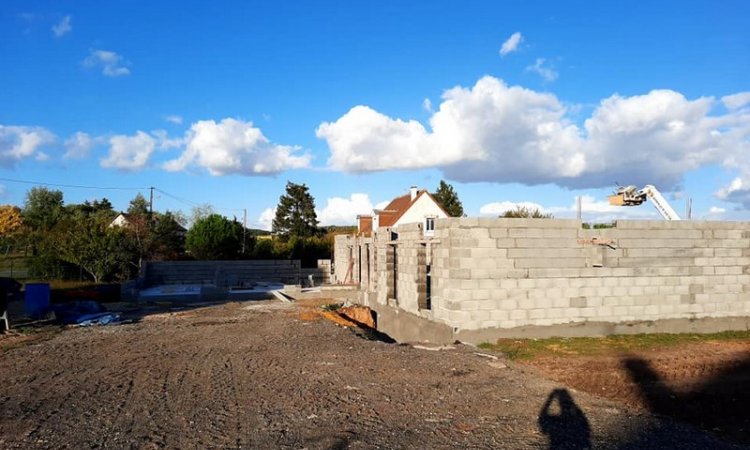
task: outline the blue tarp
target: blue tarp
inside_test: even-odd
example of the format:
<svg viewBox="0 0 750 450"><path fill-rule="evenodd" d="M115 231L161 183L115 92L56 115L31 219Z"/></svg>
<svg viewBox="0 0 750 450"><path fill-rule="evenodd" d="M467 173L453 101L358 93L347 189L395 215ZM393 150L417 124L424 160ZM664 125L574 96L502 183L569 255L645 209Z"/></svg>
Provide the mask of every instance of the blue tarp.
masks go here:
<svg viewBox="0 0 750 450"><path fill-rule="evenodd" d="M76 324L81 326L100 325L106 325L120 320L120 314L108 312L99 302L93 301L78 301L61 304L52 305L52 308L58 321L64 324Z"/></svg>

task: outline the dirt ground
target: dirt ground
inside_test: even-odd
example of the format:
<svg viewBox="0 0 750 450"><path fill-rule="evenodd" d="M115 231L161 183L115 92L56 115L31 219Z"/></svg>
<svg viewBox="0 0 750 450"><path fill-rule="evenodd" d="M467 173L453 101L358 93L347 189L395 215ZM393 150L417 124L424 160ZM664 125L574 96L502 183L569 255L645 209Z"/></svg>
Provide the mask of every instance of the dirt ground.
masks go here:
<svg viewBox="0 0 750 450"><path fill-rule="evenodd" d="M269 301L234 303L177 312L149 312L137 316L135 323L98 327L66 329L52 337L18 345L0 352L0 449L54 448L275 448L304 449L437 448L739 448L685 424L579 391L541 376L536 368L511 362L469 346L429 347L385 343L320 317L312 304L287 304Z"/></svg>
<svg viewBox="0 0 750 450"><path fill-rule="evenodd" d="M550 378L570 387L646 409L650 411L684 420L704 429L713 431L735 441L750 444L750 414L747 409L750 404L750 341L710 341L625 354L619 353L585 357L569 356L563 357L542 357L531 359L528 363Z"/></svg>

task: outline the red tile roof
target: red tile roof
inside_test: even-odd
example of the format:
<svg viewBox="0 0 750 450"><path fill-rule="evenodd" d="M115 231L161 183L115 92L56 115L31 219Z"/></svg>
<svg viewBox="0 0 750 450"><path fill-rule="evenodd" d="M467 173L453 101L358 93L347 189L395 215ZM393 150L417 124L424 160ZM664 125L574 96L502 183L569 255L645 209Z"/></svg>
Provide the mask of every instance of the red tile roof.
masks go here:
<svg viewBox="0 0 750 450"><path fill-rule="evenodd" d="M383 209L375 212L379 215L379 227L386 227L393 226L408 209L423 195L428 195L442 210L442 206L438 204L426 190L419 190L413 201L411 198L411 193L398 197L393 200Z"/></svg>

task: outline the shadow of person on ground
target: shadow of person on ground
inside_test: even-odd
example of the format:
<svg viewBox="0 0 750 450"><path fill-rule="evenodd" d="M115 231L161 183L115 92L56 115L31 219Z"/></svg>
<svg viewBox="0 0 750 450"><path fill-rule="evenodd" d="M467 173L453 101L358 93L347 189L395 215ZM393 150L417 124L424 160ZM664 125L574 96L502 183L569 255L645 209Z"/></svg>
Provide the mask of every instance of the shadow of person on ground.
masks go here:
<svg viewBox="0 0 750 450"><path fill-rule="evenodd" d="M565 449L591 449L591 430L590 425L583 411L577 406L569 392L565 389L555 389L550 394L542 407L538 417L538 424L541 431L549 437L549 446L550 450Z"/></svg>
<svg viewBox="0 0 750 450"><path fill-rule="evenodd" d="M645 359L630 356L622 361L623 365L631 379L638 387L640 396L651 412L660 415L673 417L690 423L706 430L716 431L725 436L745 444L750 443L750 415L746 407L750 402L750 357L735 361L720 369L710 378L702 381L687 392L673 390Z"/></svg>

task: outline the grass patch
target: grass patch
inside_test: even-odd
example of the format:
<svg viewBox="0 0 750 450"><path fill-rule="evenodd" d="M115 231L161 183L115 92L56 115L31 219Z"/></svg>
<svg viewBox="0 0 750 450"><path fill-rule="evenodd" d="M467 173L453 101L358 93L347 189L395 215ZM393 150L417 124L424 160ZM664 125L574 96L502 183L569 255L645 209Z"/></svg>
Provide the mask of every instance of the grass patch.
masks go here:
<svg viewBox="0 0 750 450"><path fill-rule="evenodd" d="M572 338L522 339L500 339L494 343L483 343L478 346L486 350L501 352L513 360L526 360L544 356L595 356L658 349L693 343L716 341L743 341L750 340L750 330L746 331L729 331L711 334L698 334L694 333L676 334L652 334L616 335L604 337Z"/></svg>

